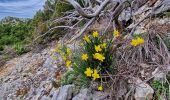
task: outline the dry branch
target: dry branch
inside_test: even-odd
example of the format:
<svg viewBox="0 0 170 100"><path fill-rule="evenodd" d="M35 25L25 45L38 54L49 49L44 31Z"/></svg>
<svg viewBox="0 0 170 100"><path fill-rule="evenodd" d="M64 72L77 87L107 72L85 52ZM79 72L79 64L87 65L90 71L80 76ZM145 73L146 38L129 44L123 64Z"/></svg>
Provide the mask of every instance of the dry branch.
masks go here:
<svg viewBox="0 0 170 100"><path fill-rule="evenodd" d="M65 0L70 3L80 15L86 18L92 18L98 16L100 13L110 1L111 0L106 0L103 2L101 4L97 10L93 13L91 14L87 14L79 4L79 3L74 0Z"/></svg>

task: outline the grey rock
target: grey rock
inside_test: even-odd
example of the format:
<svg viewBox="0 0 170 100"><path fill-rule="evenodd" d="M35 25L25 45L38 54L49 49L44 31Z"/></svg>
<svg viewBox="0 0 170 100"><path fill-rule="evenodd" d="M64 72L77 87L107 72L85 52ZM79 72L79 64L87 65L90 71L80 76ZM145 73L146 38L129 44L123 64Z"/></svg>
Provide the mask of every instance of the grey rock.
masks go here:
<svg viewBox="0 0 170 100"><path fill-rule="evenodd" d="M57 97L53 97L58 99L55 100L70 100L72 97L72 95L74 91L74 85L66 85L61 87L60 86L59 92Z"/></svg>
<svg viewBox="0 0 170 100"><path fill-rule="evenodd" d="M110 93L98 91L95 91L92 95L92 100L112 100L110 97ZM91 99L90 98L90 100L91 100Z"/></svg>
<svg viewBox="0 0 170 100"><path fill-rule="evenodd" d="M109 94L110 95L108 92L94 91L93 90L93 94L89 89L86 88L86 89L79 90L81 91L75 96L74 96L72 100L111 100L111 98L109 98Z"/></svg>
<svg viewBox="0 0 170 100"><path fill-rule="evenodd" d="M43 65L43 67L45 67L52 68L53 66L53 61L52 57L48 57L50 58L47 58Z"/></svg>
<svg viewBox="0 0 170 100"><path fill-rule="evenodd" d="M135 79L136 81L135 82L136 86L135 93L135 100L147 100L145 99L152 100L153 99L153 95L154 91L148 84L139 79Z"/></svg>
<svg viewBox="0 0 170 100"><path fill-rule="evenodd" d="M168 11L170 8L170 0L161 0L160 3L158 3L157 7L154 9L154 11L155 9L154 14L158 14L162 12Z"/></svg>
<svg viewBox="0 0 170 100"><path fill-rule="evenodd" d="M57 99L58 97L59 90L55 91L54 90L52 97L52 99L50 100L59 100Z"/></svg>
<svg viewBox="0 0 170 100"><path fill-rule="evenodd" d="M161 82L165 82L166 80L166 73L159 70L161 69L157 68L153 71L155 72L152 72L153 77L154 75L154 80L157 80Z"/></svg>
<svg viewBox="0 0 170 100"><path fill-rule="evenodd" d="M91 95L89 90L87 89L83 89L79 91L81 92L74 97L73 98L72 100L89 100L90 99L90 95Z"/></svg>
<svg viewBox="0 0 170 100"><path fill-rule="evenodd" d="M40 99L43 100L50 100L50 98L46 96L44 96Z"/></svg>
<svg viewBox="0 0 170 100"><path fill-rule="evenodd" d="M54 68L51 68L52 64L54 64L54 60L53 60L51 55L49 52L49 50L43 50L42 52L36 53L28 53L13 60L8 61L6 65L9 67L14 67L9 74L2 77L0 77L0 100L11 100L9 99L16 100L38 100L36 99L45 100L50 100L51 98L51 96L47 94L53 93L51 92L56 90L52 90L53 87L51 83L51 79L53 78L55 72ZM28 89L27 93L22 96L19 94L23 94L20 92L23 88L26 89ZM43 62L46 61L45 63Z"/></svg>

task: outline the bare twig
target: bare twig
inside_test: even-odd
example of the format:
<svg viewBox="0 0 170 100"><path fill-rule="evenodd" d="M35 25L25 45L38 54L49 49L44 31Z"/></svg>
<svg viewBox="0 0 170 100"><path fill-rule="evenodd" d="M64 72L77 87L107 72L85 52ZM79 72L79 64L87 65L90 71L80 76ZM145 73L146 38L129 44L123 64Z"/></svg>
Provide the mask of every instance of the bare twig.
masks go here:
<svg viewBox="0 0 170 100"><path fill-rule="evenodd" d="M72 27L68 26L56 26L52 28L48 30L48 31L34 39L35 40L31 43L33 43L38 39L44 36L49 33L51 32L49 31L51 31L58 28L63 28L74 29Z"/></svg>
<svg viewBox="0 0 170 100"><path fill-rule="evenodd" d="M70 43L82 35L83 35L84 32L88 27L91 23L93 23L94 20L95 22L95 18L92 18L83 28L79 33L80 34L75 35L70 41L67 42Z"/></svg>

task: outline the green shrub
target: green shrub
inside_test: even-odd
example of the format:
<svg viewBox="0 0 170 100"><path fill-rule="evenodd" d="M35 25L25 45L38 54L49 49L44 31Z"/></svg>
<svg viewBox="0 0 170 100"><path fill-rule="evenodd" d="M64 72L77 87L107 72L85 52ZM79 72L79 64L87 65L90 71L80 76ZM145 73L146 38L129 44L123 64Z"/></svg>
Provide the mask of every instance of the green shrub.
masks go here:
<svg viewBox="0 0 170 100"><path fill-rule="evenodd" d="M83 76L83 79L90 82L91 80L101 82L101 85L103 81L108 81L109 78L105 78L108 80L104 80L103 75L114 74L115 74L116 70L114 57L114 53L112 53L112 41L109 39L101 39L103 38L98 36L98 32L93 32L93 35L91 36L85 36L83 41L82 42L83 45L80 48L79 52L75 53L75 54L72 59L73 65L72 65L75 72L76 73L81 76L81 79ZM78 53L80 54L77 54Z"/></svg>
<svg viewBox="0 0 170 100"><path fill-rule="evenodd" d="M62 81L63 85L65 83L73 83L82 87L86 87L90 85L90 83L92 80L98 82L100 82L102 86L102 82L110 80L109 75L106 79L102 77L109 74L113 74L112 75L116 73L116 70L114 57L114 53L112 53L112 43L113 43L111 39L103 39L102 37L98 36L98 32L93 32L93 35L87 36L84 37L84 40L82 40L82 44L79 49L74 52L75 51L71 51L66 47L57 47L55 51L59 53L64 60L66 65L68 69L72 66L73 70L72 72L65 75L63 80ZM76 81L72 79L76 77ZM71 55L69 55L70 53L70 51L71 53Z"/></svg>
<svg viewBox="0 0 170 100"><path fill-rule="evenodd" d="M61 15L62 17L64 12L65 12L73 9L73 5L72 7L71 5L66 3L58 2L57 4L56 2L55 11L53 15L52 19L61 17Z"/></svg>
<svg viewBox="0 0 170 100"><path fill-rule="evenodd" d="M3 45L0 45L0 51L3 51L4 49Z"/></svg>
<svg viewBox="0 0 170 100"><path fill-rule="evenodd" d="M122 41L121 44L117 43L115 44L114 42L120 41L127 38L122 36L118 30L114 30L113 34L114 38L113 37L109 38L104 37L106 36L100 35L99 37L99 33L96 31L92 33L92 35L87 36L86 34L78 47L79 48L74 51L70 51L67 47L57 46L54 52L58 52L61 56L65 62L66 67L69 69L73 69L73 72L76 79L72 83L76 84L76 86L85 87L89 87L91 82L96 82L101 85L98 86L98 90L103 90L103 83L110 81L110 80L112 77L113 74L114 76L117 72L117 66L115 58L116 49L121 48L121 47ZM145 40L140 36L134 36L129 43L132 47L140 46L140 45L144 44ZM71 53L71 56L67 54Z"/></svg>
<svg viewBox="0 0 170 100"><path fill-rule="evenodd" d="M168 36L166 37L164 37L164 41L168 49L170 50L170 37Z"/></svg>
<svg viewBox="0 0 170 100"><path fill-rule="evenodd" d="M154 80L151 85L155 91L155 99L157 100L161 100L161 94L163 94L168 98L170 98L169 91L169 84L168 84L170 81L170 77L168 74L167 77L167 81L164 83L161 82L157 80Z"/></svg>
<svg viewBox="0 0 170 100"><path fill-rule="evenodd" d="M14 48L17 54L20 55L27 52L26 48L22 45L24 44L18 43L14 45Z"/></svg>
<svg viewBox="0 0 170 100"><path fill-rule="evenodd" d="M61 85L65 85L72 84L74 81L76 76L75 75L74 71L70 70L66 72L63 76L61 80Z"/></svg>
<svg viewBox="0 0 170 100"><path fill-rule="evenodd" d="M9 35L5 35L1 37L0 40L0 45L10 45L15 43L19 41L15 36L11 35L7 36Z"/></svg>

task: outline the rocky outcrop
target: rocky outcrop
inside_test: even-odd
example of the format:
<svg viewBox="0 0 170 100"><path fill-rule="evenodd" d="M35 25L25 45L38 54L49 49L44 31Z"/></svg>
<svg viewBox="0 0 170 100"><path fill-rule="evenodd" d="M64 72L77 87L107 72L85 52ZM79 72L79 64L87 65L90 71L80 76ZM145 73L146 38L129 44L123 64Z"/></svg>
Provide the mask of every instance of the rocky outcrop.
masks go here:
<svg viewBox="0 0 170 100"><path fill-rule="evenodd" d="M56 63L54 62L57 60L53 60L52 57L50 49L46 49L39 53L28 53L20 57L16 58L13 59L9 61L2 67L3 69L1 70L0 77L1 82L0 83L0 91L1 95L0 96L0 100L11 100L9 99L17 100L22 98L23 99L36 100L40 99L49 100L50 96L51 95L49 95L53 87L52 82L51 82L53 79L55 74L56 68L54 67ZM54 88L53 91L55 91Z"/></svg>

